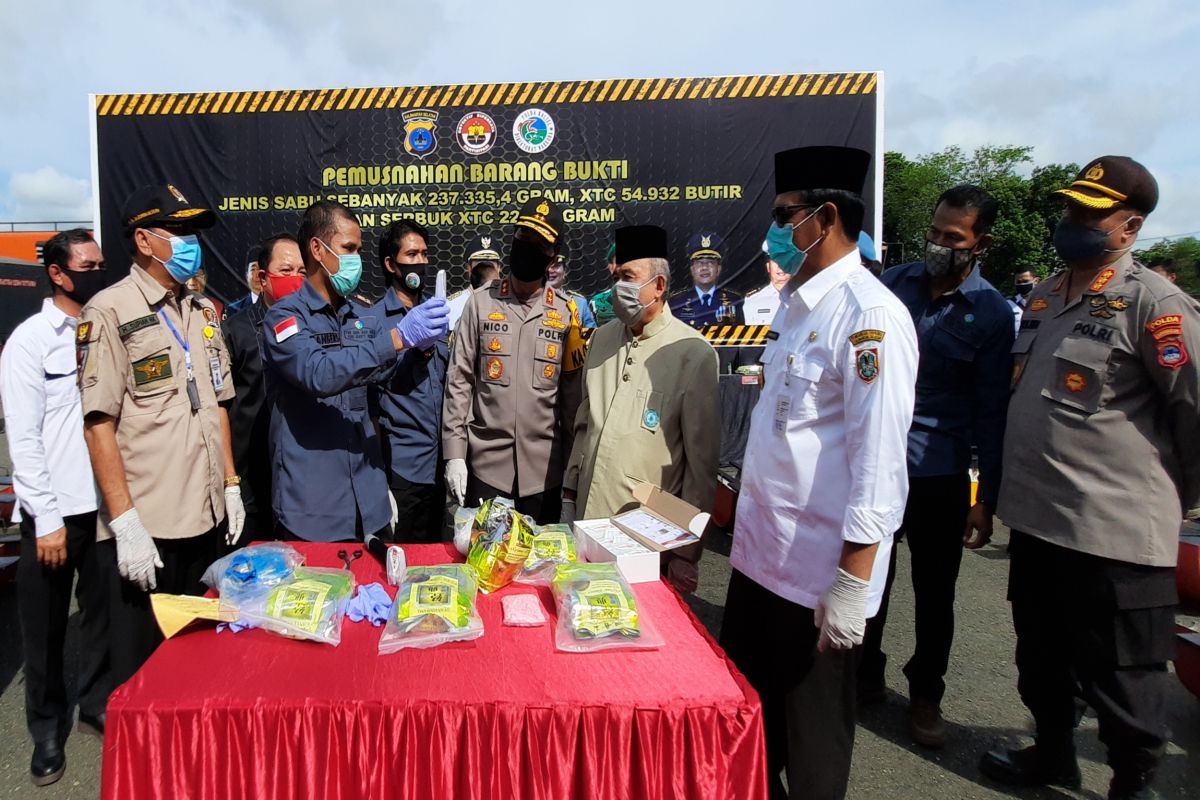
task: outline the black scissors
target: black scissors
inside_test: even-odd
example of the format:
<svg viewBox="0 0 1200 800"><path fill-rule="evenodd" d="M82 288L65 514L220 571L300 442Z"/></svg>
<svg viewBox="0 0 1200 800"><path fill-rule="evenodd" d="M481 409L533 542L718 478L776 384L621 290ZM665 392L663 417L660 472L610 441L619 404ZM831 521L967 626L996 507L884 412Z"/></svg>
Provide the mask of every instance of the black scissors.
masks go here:
<svg viewBox="0 0 1200 800"><path fill-rule="evenodd" d="M337 551L337 557L342 559L346 570L350 570L352 562L358 559L362 556L362 549L355 549L352 553L349 553L344 549Z"/></svg>

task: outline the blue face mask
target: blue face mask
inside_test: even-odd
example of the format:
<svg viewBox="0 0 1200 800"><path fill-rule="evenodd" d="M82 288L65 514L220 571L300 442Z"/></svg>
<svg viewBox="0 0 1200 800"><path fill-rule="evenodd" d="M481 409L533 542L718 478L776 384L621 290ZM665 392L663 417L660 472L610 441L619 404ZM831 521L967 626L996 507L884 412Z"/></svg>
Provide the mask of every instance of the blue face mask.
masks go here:
<svg viewBox="0 0 1200 800"><path fill-rule="evenodd" d="M334 290L342 297L348 297L357 287L360 281L362 272L361 254L338 254L326 243L319 239L318 240L323 246L338 258L339 264L338 272L331 273L322 265L330 279Z"/></svg>
<svg viewBox="0 0 1200 800"><path fill-rule="evenodd" d="M796 228L803 224L817 214L818 208L798 223L790 223L782 226L776 223L772 223L766 235L766 243L768 251L768 257L778 265L780 269L789 275L795 275L801 268L807 256L807 252L817 245L824 237L820 237L803 250L799 249L793 241L793 234Z"/></svg>
<svg viewBox="0 0 1200 800"><path fill-rule="evenodd" d="M166 237L145 228L146 233L170 243L172 248L172 255L168 260L164 261L152 255L158 261L163 265L174 280L182 284L197 276L201 268L202 262L201 248L196 235L187 235Z"/></svg>

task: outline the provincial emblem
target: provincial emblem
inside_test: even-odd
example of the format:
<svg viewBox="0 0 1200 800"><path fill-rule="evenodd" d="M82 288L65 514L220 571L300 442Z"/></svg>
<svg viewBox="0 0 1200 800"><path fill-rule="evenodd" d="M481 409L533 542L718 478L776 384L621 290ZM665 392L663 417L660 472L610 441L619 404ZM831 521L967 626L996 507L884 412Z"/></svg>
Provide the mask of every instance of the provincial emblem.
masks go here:
<svg viewBox="0 0 1200 800"><path fill-rule="evenodd" d="M880 369L879 352L877 347L867 347L856 351L855 362L857 376L866 383L871 383L878 377Z"/></svg>
<svg viewBox="0 0 1200 800"><path fill-rule="evenodd" d="M436 111L424 109L417 109L403 112L402 117L404 124L404 148L407 153L418 158L424 158L433 152L436 148L435 124L439 115Z"/></svg>

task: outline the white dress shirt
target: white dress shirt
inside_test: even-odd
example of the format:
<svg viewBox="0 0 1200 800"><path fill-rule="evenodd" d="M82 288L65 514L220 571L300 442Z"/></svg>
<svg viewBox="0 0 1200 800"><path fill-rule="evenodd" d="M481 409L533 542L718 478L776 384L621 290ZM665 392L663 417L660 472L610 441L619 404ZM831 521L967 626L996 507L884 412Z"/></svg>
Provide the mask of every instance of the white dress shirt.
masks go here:
<svg viewBox="0 0 1200 800"><path fill-rule="evenodd" d="M9 338L0 357L0 393L3 403L9 448L13 467L13 488L21 510L34 517L36 537L45 536L64 526L63 517L97 510L97 492L84 436L80 394L77 386L75 336L78 320L65 314L47 298L40 312L21 323Z"/></svg>
<svg viewBox="0 0 1200 800"><path fill-rule="evenodd" d="M775 326L780 338L769 342L763 356L765 386L752 415L731 557L732 566L778 596L812 609L835 579L844 542L879 545L871 578L867 615L875 615L884 589L893 534L902 521L908 491L907 438L913 412L918 354L916 336L910 314L900 301L862 266L856 249L800 286L785 285Z"/></svg>
<svg viewBox="0 0 1200 800"><path fill-rule="evenodd" d="M746 296L743 306L744 319L747 325L772 325L780 304L780 292L769 283L760 289Z"/></svg>

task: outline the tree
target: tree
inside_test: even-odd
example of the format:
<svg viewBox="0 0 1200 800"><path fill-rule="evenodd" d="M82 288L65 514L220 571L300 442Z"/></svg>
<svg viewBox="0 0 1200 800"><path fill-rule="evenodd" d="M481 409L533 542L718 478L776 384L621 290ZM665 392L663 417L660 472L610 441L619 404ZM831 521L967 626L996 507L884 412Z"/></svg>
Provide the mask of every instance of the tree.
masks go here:
<svg viewBox="0 0 1200 800"><path fill-rule="evenodd" d="M1134 257L1147 266L1154 266L1169 263L1173 264L1177 271L1177 284L1189 294L1195 296L1200 296L1200 241L1193 237L1188 237L1177 240L1163 239L1147 248L1134 251Z"/></svg>

